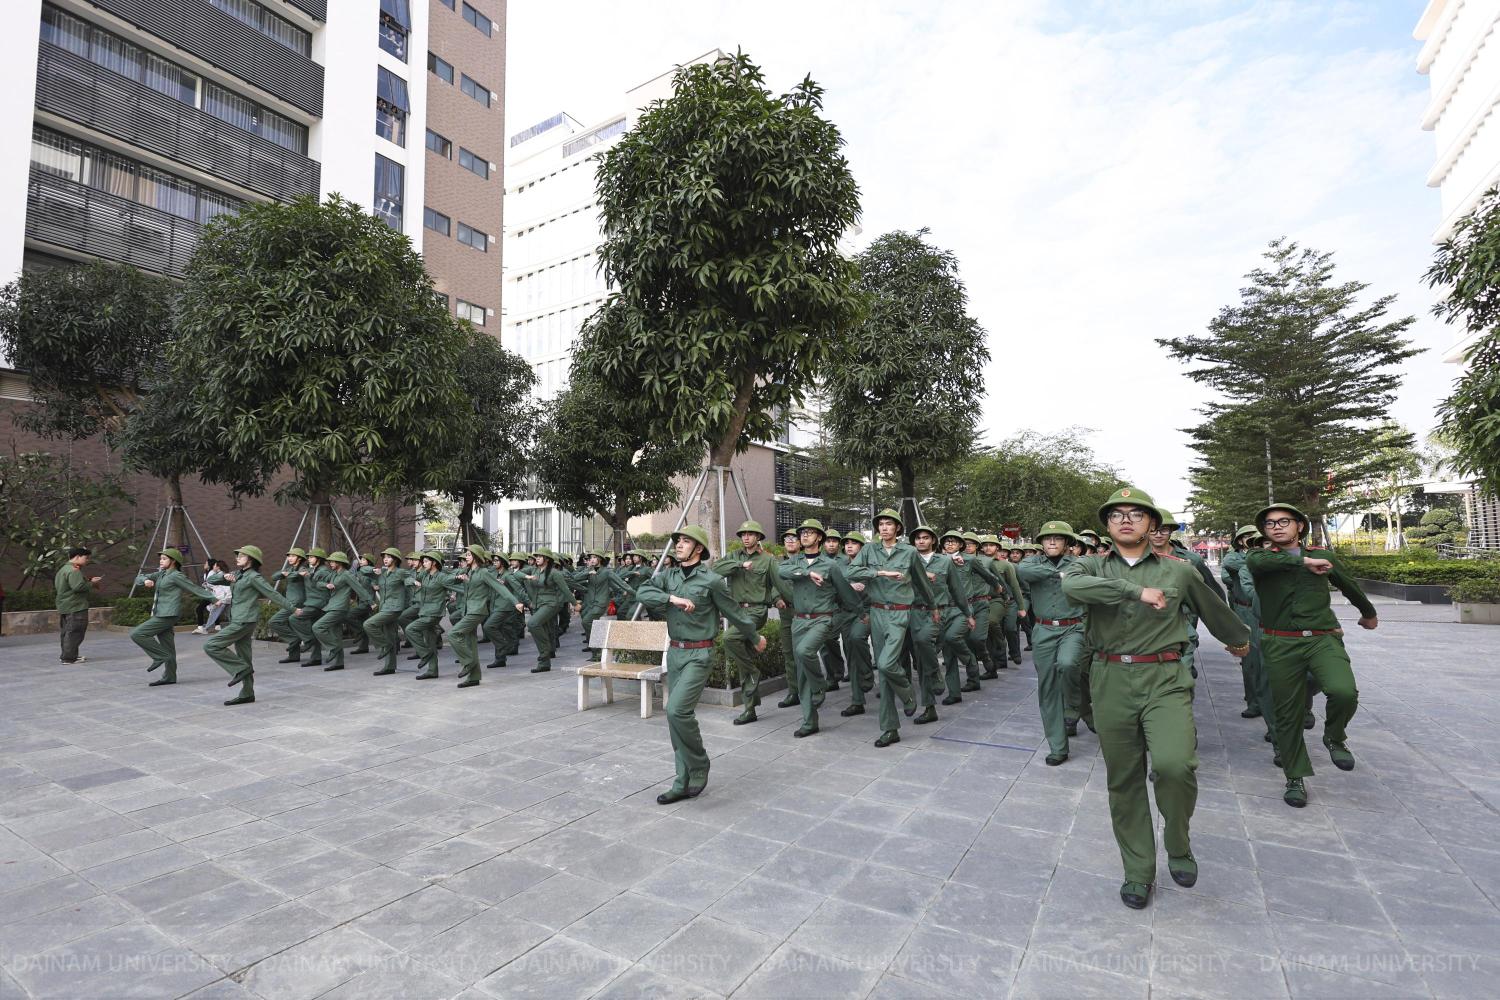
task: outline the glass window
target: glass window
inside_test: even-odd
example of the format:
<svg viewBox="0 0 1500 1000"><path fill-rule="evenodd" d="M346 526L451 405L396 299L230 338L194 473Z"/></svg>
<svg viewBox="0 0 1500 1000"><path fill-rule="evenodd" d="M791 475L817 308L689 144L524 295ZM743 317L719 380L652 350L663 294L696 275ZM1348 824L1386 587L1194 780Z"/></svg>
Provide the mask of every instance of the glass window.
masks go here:
<svg viewBox="0 0 1500 1000"><path fill-rule="evenodd" d="M194 220L198 219L198 212L195 186L189 182L158 170L142 166L139 171L139 188L137 200L142 203L185 219Z"/></svg>
<svg viewBox="0 0 1500 1000"><path fill-rule="evenodd" d="M90 27L85 21L52 7L45 7L43 13L40 39L87 58L89 54Z"/></svg>
<svg viewBox="0 0 1500 1000"><path fill-rule="evenodd" d="M139 50L134 46L106 32L96 29L92 33L89 58L98 65L137 81L141 75L141 58Z"/></svg>
<svg viewBox="0 0 1500 1000"><path fill-rule="evenodd" d="M199 193L198 204L198 221L205 224L218 215L236 213L241 205L237 200L202 188Z"/></svg>
<svg viewBox="0 0 1500 1000"><path fill-rule="evenodd" d="M80 142L43 128L33 128L32 170L88 185L95 190L126 199L190 220L204 221L218 214L238 211L242 204L238 199L200 186L179 176L152 168L123 156Z"/></svg>
<svg viewBox="0 0 1500 1000"><path fill-rule="evenodd" d="M465 21L469 23L488 37L492 36L492 21L467 3L462 4L462 15Z"/></svg>
<svg viewBox="0 0 1500 1000"><path fill-rule="evenodd" d="M428 70L450 85L454 82L454 67L430 51L428 57Z"/></svg>
<svg viewBox="0 0 1500 1000"><path fill-rule="evenodd" d="M451 221L449 217L430 208L424 207L424 226L445 236L451 235Z"/></svg>
<svg viewBox="0 0 1500 1000"><path fill-rule="evenodd" d="M511 511L510 516L510 537L517 550L530 551L550 546L550 509L546 507Z"/></svg>
<svg viewBox="0 0 1500 1000"><path fill-rule="evenodd" d="M146 85L186 105L196 106L197 86L197 78L174 64L151 53L147 53L143 80Z"/></svg>
<svg viewBox="0 0 1500 1000"><path fill-rule="evenodd" d="M482 252L488 252L488 235L482 231L475 229L460 221L458 225L457 237L459 241Z"/></svg>
<svg viewBox="0 0 1500 1000"><path fill-rule="evenodd" d="M285 46L307 57L311 55L311 34L276 15L252 0L208 0L209 4Z"/></svg>
<svg viewBox="0 0 1500 1000"><path fill-rule="evenodd" d="M303 155L307 153L308 136L306 127L284 116L264 108L259 108L260 134L265 138L288 149Z"/></svg>
<svg viewBox="0 0 1500 1000"><path fill-rule="evenodd" d="M136 165L125 157L91 148L86 153L89 166L87 183L95 189L124 198L136 199ZM144 203L154 205L154 201L142 199Z"/></svg>
<svg viewBox="0 0 1500 1000"><path fill-rule="evenodd" d="M205 81L203 91L203 110L215 117L253 133L257 131L256 104L216 84Z"/></svg>
<svg viewBox="0 0 1500 1000"><path fill-rule="evenodd" d="M485 307L465 302L461 299L457 301L456 313L459 318L468 320L476 326L485 326L486 312Z"/></svg>
<svg viewBox="0 0 1500 1000"><path fill-rule="evenodd" d="M408 0L381 0L379 19L379 43L381 48L405 62L407 57L407 41L411 26L409 6Z"/></svg>
<svg viewBox="0 0 1500 1000"><path fill-rule="evenodd" d="M477 156L470 151L461 147L459 153L459 161L461 166L483 178L488 179L489 175L489 162L483 158Z"/></svg>
<svg viewBox="0 0 1500 1000"><path fill-rule="evenodd" d="M36 129L33 133L32 162L33 169L79 183L84 182L85 163L82 144L52 132Z"/></svg>
<svg viewBox="0 0 1500 1000"><path fill-rule="evenodd" d="M455 9L455 0L439 0L442 4L451 10Z"/></svg>
<svg viewBox="0 0 1500 1000"><path fill-rule="evenodd" d="M426 145L427 149L445 158L452 159L452 142L445 137L429 129L426 132Z"/></svg>
<svg viewBox="0 0 1500 1000"><path fill-rule="evenodd" d="M474 80L465 74L461 74L461 88L464 93L488 108L491 103L491 93L488 88Z"/></svg>
<svg viewBox="0 0 1500 1000"><path fill-rule="evenodd" d="M404 210L404 166L376 153L375 160L375 174L373 208L375 213L395 229L400 230L402 226Z"/></svg>

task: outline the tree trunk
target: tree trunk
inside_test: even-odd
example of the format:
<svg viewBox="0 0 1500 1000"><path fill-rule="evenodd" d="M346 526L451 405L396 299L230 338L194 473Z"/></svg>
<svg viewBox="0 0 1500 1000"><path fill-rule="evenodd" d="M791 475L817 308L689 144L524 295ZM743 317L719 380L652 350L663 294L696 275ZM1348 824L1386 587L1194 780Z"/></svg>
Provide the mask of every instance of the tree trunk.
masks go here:
<svg viewBox="0 0 1500 1000"><path fill-rule="evenodd" d="M901 514L905 531L909 534L919 524L919 519L915 501L915 473L913 464L909 461L898 462L897 468L900 480L901 496Z"/></svg>
<svg viewBox="0 0 1500 1000"><path fill-rule="evenodd" d="M179 475L173 474L166 479L171 509L166 528L164 547L177 548L180 552L186 539L186 529L181 480Z"/></svg>
<svg viewBox="0 0 1500 1000"><path fill-rule="evenodd" d="M464 548L471 544L471 525L474 508L474 499L472 494L465 492L462 496L459 518L459 525L460 547Z"/></svg>
<svg viewBox="0 0 1500 1000"><path fill-rule="evenodd" d="M724 433L716 443L709 447L709 468L717 467L728 468L736 453L736 448L747 422L755 384L755 375L751 370L742 371L736 390L733 413ZM720 524L725 513L718 501L719 480L716 475L711 475L705 485L702 498L709 513L703 525L716 549L721 531L727 541L729 530L727 525ZM691 512L687 522L692 523ZM714 555L719 556L724 554L716 551Z"/></svg>
<svg viewBox="0 0 1500 1000"><path fill-rule="evenodd" d="M606 519L612 530L611 550L617 563L620 556L623 552L627 532L628 514L624 497L620 496L616 500L613 516Z"/></svg>
<svg viewBox="0 0 1500 1000"><path fill-rule="evenodd" d="M328 551L339 549L336 534L336 529L333 521L331 500L326 490L318 489L310 492L308 513L311 539L306 548L321 547Z"/></svg>

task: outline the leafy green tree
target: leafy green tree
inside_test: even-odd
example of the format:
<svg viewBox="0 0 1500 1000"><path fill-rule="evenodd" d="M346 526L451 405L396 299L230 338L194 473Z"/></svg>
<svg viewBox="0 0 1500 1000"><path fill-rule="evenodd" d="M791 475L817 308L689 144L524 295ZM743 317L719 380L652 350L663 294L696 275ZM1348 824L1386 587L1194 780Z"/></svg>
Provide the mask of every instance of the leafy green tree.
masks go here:
<svg viewBox="0 0 1500 1000"><path fill-rule="evenodd" d="M613 530L618 552L630 518L666 509L680 500L677 479L698 469L702 453L697 447L668 439L641 424L620 419L618 413L625 403L620 394L575 369L572 384L544 405L532 464L541 498L576 517L601 516Z"/></svg>
<svg viewBox="0 0 1500 1000"><path fill-rule="evenodd" d="M457 522L462 546L474 541L473 517L478 507L507 497L524 495L531 458L531 445L536 432L537 408L530 395L537 383L535 372L523 358L502 346L495 338L477 329L470 335L460 372L465 393L472 402L473 422L459 446L454 479L440 490L458 503Z"/></svg>
<svg viewBox="0 0 1500 1000"><path fill-rule="evenodd" d="M1464 527L1461 518L1451 510L1443 508L1435 508L1423 515L1418 527L1410 529L1405 533L1408 539L1423 548L1434 549L1441 544L1461 544Z"/></svg>
<svg viewBox="0 0 1500 1000"><path fill-rule="evenodd" d="M194 473L202 462L203 439L184 430L195 425L192 415L180 412L181 393L166 382L165 353L174 334L173 307L177 292L173 282L127 265L98 262L80 266L27 271L0 290L0 345L14 367L27 373L36 405L18 411L14 419L22 427L45 436L77 440L100 436L110 449L119 452L125 467L160 478L167 486L175 510L164 544L180 546L186 538L182 515L182 477Z"/></svg>
<svg viewBox="0 0 1500 1000"><path fill-rule="evenodd" d="M832 443L826 442L809 447L793 450L783 458L789 481L784 489L778 484L779 492L817 502L791 502L793 524L808 518L815 518L838 530L869 526L873 511L899 502L894 488L877 478L872 492L870 469L858 467L847 462Z"/></svg>
<svg viewBox="0 0 1500 1000"><path fill-rule="evenodd" d="M945 530L951 528L998 532L1007 523L1019 523L1023 535L1032 536L1045 520L1067 519L1075 528L1096 527L1098 504L1116 488L1121 479L1116 471L1098 460L1087 440L1087 429L1072 427L1052 435L1023 430L995 447L975 447L950 464L936 468L927 478L921 513L928 523Z"/></svg>
<svg viewBox="0 0 1500 1000"><path fill-rule="evenodd" d="M1488 190L1472 212L1457 223L1451 236L1438 247L1426 277L1429 285L1446 293L1434 307L1434 313L1448 323L1459 324L1474 340L1465 353L1464 370L1438 408L1439 434L1452 450L1450 466L1461 475L1480 477L1482 488L1492 494L1500 490L1500 188Z"/></svg>
<svg viewBox="0 0 1500 1000"><path fill-rule="evenodd" d="M837 243L859 218L858 193L837 128L822 116L822 89L809 78L779 97L765 88L761 70L742 53L715 63L684 66L675 74L675 95L653 104L614 146L599 156L597 198L603 233L599 254L604 274L616 290L581 335L574 366L593 382L630 386L616 418L646 427L656 436L707 450L711 466L725 466L754 439L768 439L783 413L802 399L857 311L853 264L840 254Z"/></svg>
<svg viewBox="0 0 1500 1000"><path fill-rule="evenodd" d="M1382 453L1381 460L1364 481L1353 480L1340 469L1335 472L1335 481L1342 484L1342 489L1330 501L1330 510L1361 512L1377 506L1381 511L1386 525L1386 549L1403 548L1404 540L1401 524L1403 509L1423 473L1423 461L1420 453L1413 443L1414 435L1395 421L1385 421L1381 427L1381 436L1374 445Z"/></svg>
<svg viewBox="0 0 1500 1000"><path fill-rule="evenodd" d="M1381 425L1401 383L1401 363L1421 352L1402 336L1415 321L1414 317L1387 318L1396 296L1381 296L1366 304L1358 302L1368 284L1336 281L1332 255L1278 239L1264 253L1265 264L1253 270L1238 302L1224 307L1210 323L1206 335L1158 339L1173 358L1195 365L1187 376L1218 391L1222 399L1201 409L1207 420L1192 431L1202 460L1192 473L1194 504L1210 510L1235 513L1242 522L1266 503L1266 447L1275 499L1291 502L1308 514L1321 533L1330 498L1350 482L1362 483L1380 475L1389 467L1393 447L1410 447L1410 434L1394 440ZM1236 471L1234 478L1203 472L1222 463ZM1254 467L1257 454L1263 471L1259 478L1240 474Z"/></svg>
<svg viewBox="0 0 1500 1000"><path fill-rule="evenodd" d="M916 522L909 500L917 495L918 467L941 463L962 452L974 437L984 394L984 368L990 358L983 328L967 312L967 298L955 254L928 243L925 228L914 233L892 232L881 236L855 258L859 271L858 288L867 303L864 318L847 332L837 362L824 368L823 386L828 404L826 423L840 457L850 464L891 471L897 475L906 521Z"/></svg>
<svg viewBox="0 0 1500 1000"><path fill-rule="evenodd" d="M406 498L454 481L454 463L472 426L472 407L460 376L470 327L449 315L407 238L353 204L335 196L321 204L310 198L248 206L237 215L221 215L205 227L200 246L188 269L170 361L181 384L191 386L187 403L198 419L191 431L213 441L217 453L204 478L228 484L236 494L261 494L279 471L290 470L291 480L275 492L278 501L296 500L324 504L333 495Z"/></svg>
<svg viewBox="0 0 1500 1000"><path fill-rule="evenodd" d="M33 580L50 581L50 576L64 560L66 548L77 545L89 547L99 557L118 547L133 553L137 547L130 540L140 536L134 524L118 524L118 515L136 502L116 474L92 474L75 469L67 458L43 453L23 453L13 456L0 456L0 565L11 565L11 549L19 550L22 573L19 587Z"/></svg>

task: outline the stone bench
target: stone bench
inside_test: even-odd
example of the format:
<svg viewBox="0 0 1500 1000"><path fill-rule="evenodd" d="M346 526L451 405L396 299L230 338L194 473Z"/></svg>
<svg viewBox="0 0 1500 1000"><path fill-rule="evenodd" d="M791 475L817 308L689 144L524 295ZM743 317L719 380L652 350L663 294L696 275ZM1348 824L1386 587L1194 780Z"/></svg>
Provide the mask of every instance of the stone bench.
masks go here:
<svg viewBox="0 0 1500 1000"><path fill-rule="evenodd" d="M578 668L578 712L591 708L589 689L592 678L601 678L605 704L614 704L613 682L617 680L635 681L640 683L641 718L650 718L653 713L653 688L664 679L665 666L658 664L617 662L615 655L622 652L661 652L664 660L669 641L666 623L650 621L624 621L601 619L593 624L590 639L590 646L601 651L601 660Z"/></svg>

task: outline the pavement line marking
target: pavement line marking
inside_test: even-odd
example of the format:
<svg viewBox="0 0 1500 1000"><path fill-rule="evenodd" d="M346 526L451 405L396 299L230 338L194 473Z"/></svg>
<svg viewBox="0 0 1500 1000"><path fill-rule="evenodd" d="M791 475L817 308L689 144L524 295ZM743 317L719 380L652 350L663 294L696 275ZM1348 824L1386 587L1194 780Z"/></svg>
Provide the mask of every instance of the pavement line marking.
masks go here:
<svg viewBox="0 0 1500 1000"><path fill-rule="evenodd" d="M948 737L940 735L932 735L930 739L935 740L960 743L969 745L973 745L1035 753L1037 748L969 740L953 737Z"/></svg>

